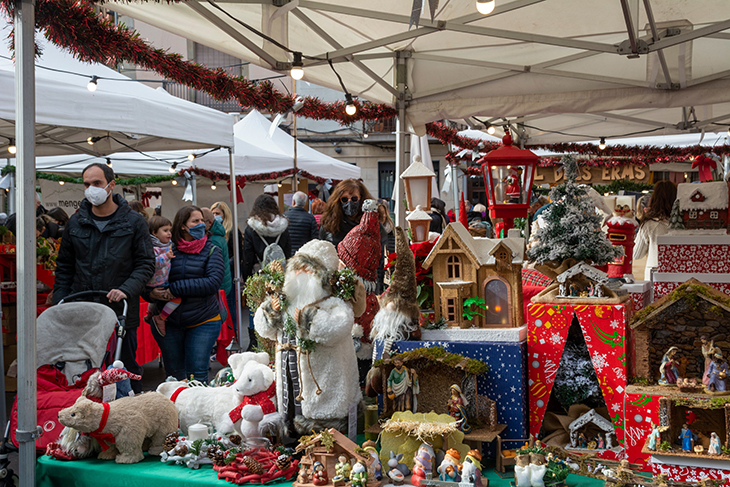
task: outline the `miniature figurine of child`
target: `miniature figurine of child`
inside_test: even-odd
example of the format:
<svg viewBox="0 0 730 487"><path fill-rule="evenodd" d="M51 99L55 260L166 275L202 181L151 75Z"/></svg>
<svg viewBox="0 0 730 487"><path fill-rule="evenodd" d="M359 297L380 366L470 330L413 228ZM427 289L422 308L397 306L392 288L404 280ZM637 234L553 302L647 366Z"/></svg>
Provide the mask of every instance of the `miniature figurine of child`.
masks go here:
<svg viewBox="0 0 730 487"><path fill-rule="evenodd" d="M377 480L382 480L383 476L382 471L382 466L376 447L376 443L371 440L367 440L363 445L363 449L368 452L373 461L370 466L372 473L373 478Z"/></svg>
<svg viewBox="0 0 730 487"><path fill-rule="evenodd" d="M726 391L726 379L728 375L728 364L724 359L721 352L716 351L713 356L713 360L710 364L707 375L708 381L706 389L709 392L722 392Z"/></svg>
<svg viewBox="0 0 730 487"><path fill-rule="evenodd" d="M659 371L660 370L661 377L658 381L660 385L672 385L676 384L678 376L678 361L674 358L679 349L675 346L673 346L664 354Z"/></svg>
<svg viewBox="0 0 730 487"><path fill-rule="evenodd" d="M647 447L649 450L656 451L658 444L660 441L660 433L657 425L652 422L651 424L652 430L649 436Z"/></svg>
<svg viewBox="0 0 730 487"><path fill-rule="evenodd" d="M342 476L345 480L349 479L352 468L346 457L343 455L338 456L338 463L335 464L335 471L338 476Z"/></svg>
<svg viewBox="0 0 730 487"><path fill-rule="evenodd" d="M352 487L365 487L368 481L368 476L365 465L359 460L354 466L350 475L350 479Z"/></svg>
<svg viewBox="0 0 730 487"><path fill-rule="evenodd" d="M297 482L300 484L304 484L309 482L309 480L306 469L306 465L300 462L299 467L299 471L297 477Z"/></svg>
<svg viewBox="0 0 730 487"><path fill-rule="evenodd" d="M715 455L720 455L722 452L720 442L718 435L714 432L711 433L710 444L708 450L708 454Z"/></svg>
<svg viewBox="0 0 730 487"><path fill-rule="evenodd" d="M460 421L459 426L460 431L468 434L471 430L471 428L467 422L466 409L465 409L468 405L468 401L463 395L459 386L455 384L450 387L451 395L447 405L448 407L449 415L453 417L458 421Z"/></svg>
<svg viewBox="0 0 730 487"><path fill-rule="evenodd" d="M425 442L420 446L414 459L414 463L413 474L410 480L411 484L417 487L419 487L422 480L426 479L427 475L432 475L433 462L435 457L432 445Z"/></svg>
<svg viewBox="0 0 730 487"><path fill-rule="evenodd" d="M460 455L458 451L454 449L449 449L446 453L444 459L438 468L439 476L439 480L449 482L458 482L462 479L459 474L459 465Z"/></svg>
<svg viewBox="0 0 730 487"><path fill-rule="evenodd" d="M688 424L684 423L682 429L680 433L679 438L682 442L682 450L686 452L692 452L694 445L694 435L689 428Z"/></svg>
<svg viewBox="0 0 730 487"><path fill-rule="evenodd" d="M705 334L700 337L701 343L701 351L704 358L704 364L702 382L706 387L709 382L708 374L710 365L712 362L713 354L715 350L714 341L709 339Z"/></svg>
<svg viewBox="0 0 730 487"><path fill-rule="evenodd" d="M329 480L327 472L324 466L320 461L316 461L313 466L312 483L316 486L323 486L327 484Z"/></svg>

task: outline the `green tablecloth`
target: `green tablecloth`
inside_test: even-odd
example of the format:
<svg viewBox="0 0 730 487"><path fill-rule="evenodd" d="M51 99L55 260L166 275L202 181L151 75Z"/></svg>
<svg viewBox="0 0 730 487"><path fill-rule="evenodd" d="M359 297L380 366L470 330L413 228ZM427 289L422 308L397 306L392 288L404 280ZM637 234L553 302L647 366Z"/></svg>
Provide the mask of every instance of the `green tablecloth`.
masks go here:
<svg viewBox="0 0 730 487"><path fill-rule="evenodd" d="M177 466L160 462L158 457L147 456L143 462L130 465L120 465L110 461L91 460L75 461L59 461L44 455L38 459L36 469L36 487L197 487L205 485L235 486L219 479L210 465L203 466L198 470L189 469L183 466ZM594 479L572 475L567 480L568 487L578 487L603 486L604 482ZM485 471L485 477L489 479L489 487L508 487L510 479L501 479L489 466ZM276 486L290 487L291 483L285 482Z"/></svg>

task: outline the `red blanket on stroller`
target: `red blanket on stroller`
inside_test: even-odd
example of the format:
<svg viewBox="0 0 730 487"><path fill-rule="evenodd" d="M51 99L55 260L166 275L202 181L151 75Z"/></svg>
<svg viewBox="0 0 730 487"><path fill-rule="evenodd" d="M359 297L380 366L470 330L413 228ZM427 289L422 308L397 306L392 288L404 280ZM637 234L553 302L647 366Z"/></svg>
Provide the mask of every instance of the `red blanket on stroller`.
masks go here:
<svg viewBox="0 0 730 487"><path fill-rule="evenodd" d="M59 411L74 404L85 386L90 375L98 369L92 369L84 373L80 379L73 385L69 385L63 372L50 365L43 365L37 369L37 424L41 426L43 430L42 436L36 440L36 448L38 452L45 453L47 444L57 441L64 427L58 420ZM18 423L18 406L16 397L11 412L10 423L11 441L17 448L18 444L15 433Z"/></svg>

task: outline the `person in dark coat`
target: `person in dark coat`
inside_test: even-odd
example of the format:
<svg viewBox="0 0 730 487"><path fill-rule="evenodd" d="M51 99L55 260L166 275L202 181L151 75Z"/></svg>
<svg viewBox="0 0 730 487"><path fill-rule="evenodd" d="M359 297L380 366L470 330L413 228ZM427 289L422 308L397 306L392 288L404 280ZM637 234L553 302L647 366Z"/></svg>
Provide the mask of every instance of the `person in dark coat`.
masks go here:
<svg viewBox="0 0 730 487"><path fill-rule="evenodd" d="M180 380L192 377L197 380L208 382L209 356L221 329L221 318L218 295L224 276L224 260L220 249L213 244L206 234L206 227L201 209L194 206L185 206L178 211L172 225L173 256L168 280L169 289L157 288L150 293L151 299L168 300L178 296L182 302L167 318L165 336L161 337L153 327L152 334L160 347L166 374Z"/></svg>
<svg viewBox="0 0 730 487"><path fill-rule="evenodd" d="M139 297L154 272L154 253L150 235L144 218L131 210L124 198L112 192L115 186L113 170L104 164L94 163L84 169L82 176L86 190L78 211L69 220L65 227L59 250L52 302L56 304L72 293L89 290L108 291L107 298L113 305L126 298L128 306L126 325L127 332L122 344L121 359L128 371L140 375L143 369L136 363L137 331L139 324ZM132 381L132 386L136 393L141 390L141 381Z"/></svg>
<svg viewBox="0 0 730 487"><path fill-rule="evenodd" d="M292 248L290 235L288 230L289 222L285 216L279 214L278 204L272 196L263 193L255 201L247 222L248 225L244 233L244 247L245 263L242 275L243 283L254 273L254 269L257 263L262 263L266 247L271 244L276 243L281 247L287 260L292 256Z"/></svg>
<svg viewBox="0 0 730 487"><path fill-rule="evenodd" d="M429 231L441 234L446 227L450 222L445 210L445 201L435 197L431 199L431 220Z"/></svg>
<svg viewBox="0 0 730 487"><path fill-rule="evenodd" d="M318 238L319 228L316 220L314 216L307 212L306 206L308 200L307 195L303 192L297 192L293 195L292 202L292 206L283 215L289 220L289 234L291 241L291 249L292 255L296 253L300 247L309 241Z"/></svg>

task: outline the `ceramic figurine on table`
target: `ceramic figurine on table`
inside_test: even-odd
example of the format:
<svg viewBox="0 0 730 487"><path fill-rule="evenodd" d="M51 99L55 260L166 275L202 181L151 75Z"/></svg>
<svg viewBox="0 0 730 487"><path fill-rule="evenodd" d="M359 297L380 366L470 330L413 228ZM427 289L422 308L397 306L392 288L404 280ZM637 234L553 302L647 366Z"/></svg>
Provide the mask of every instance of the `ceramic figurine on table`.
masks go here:
<svg viewBox="0 0 730 487"><path fill-rule="evenodd" d="M446 454L438 469L439 475L439 480L450 482L458 482L462 479L459 474L459 465L460 455L458 451L454 449L449 449Z"/></svg>
<svg viewBox="0 0 730 487"><path fill-rule="evenodd" d="M578 437L578 446L581 448L587 448L588 444L587 438L586 437L584 433L580 433Z"/></svg>
<svg viewBox="0 0 730 487"><path fill-rule="evenodd" d="M433 463L435 457L433 447L428 443L424 442L420 446L414 459L413 475L410 480L411 484L417 487L420 487L420 484L427 476L432 474Z"/></svg>
<svg viewBox="0 0 730 487"><path fill-rule="evenodd" d="M302 484L309 483L309 479L307 473L307 468L305 464L301 463L299 465L299 471L297 477L297 483Z"/></svg>
<svg viewBox="0 0 730 487"><path fill-rule="evenodd" d="M682 442L682 450L686 452L691 452L694 446L695 436L693 432L689 428L688 424L684 423L682 429L680 433L679 438Z"/></svg>
<svg viewBox="0 0 730 487"><path fill-rule="evenodd" d="M713 355L715 351L714 341L709 339L705 334L700 337L701 343L701 350L704 360L704 366L703 370L702 383L706 386L708 385L709 381L708 375L710 366L713 360Z"/></svg>
<svg viewBox="0 0 730 487"><path fill-rule="evenodd" d="M713 356L713 360L710 364L707 375L708 379L706 390L713 393L722 392L726 392L726 380L728 376L728 364L723 357L721 352L716 351Z"/></svg>
<svg viewBox="0 0 730 487"><path fill-rule="evenodd" d="M675 357L679 349L675 346L672 346L665 354L662 359L662 362L659 370L662 377L658 380L660 385L672 385L676 384L678 377L678 366L679 364Z"/></svg>
<svg viewBox="0 0 730 487"><path fill-rule="evenodd" d="M403 475L405 477L411 474L409 467L405 463L401 462L403 455L402 453L396 455L392 450L390 453L390 458L388 461L388 465L390 470L394 469L400 471Z"/></svg>
<svg viewBox="0 0 730 487"><path fill-rule="evenodd" d="M459 426L459 430L467 434L471 431L471 426L467 423L466 408L468 405L468 401L464 396L459 386L455 384L450 387L451 396L448 402L448 407L449 415L453 417L458 421L460 421Z"/></svg>
<svg viewBox="0 0 730 487"><path fill-rule="evenodd" d="M656 451L659 443L660 443L660 433L657 425L652 422L651 424L652 430L649 436L649 440L647 446L648 450Z"/></svg>
<svg viewBox="0 0 730 487"><path fill-rule="evenodd" d="M388 397L394 401L394 410L399 412L406 411L416 411L416 397L418 389L418 378L415 370L404 367L403 361L401 357L395 356L393 360L394 369L391 371L387 381L387 389Z"/></svg>
<svg viewBox="0 0 730 487"><path fill-rule="evenodd" d="M532 487L544 487L544 477L547 470L547 463L544 455L537 453L530 453L530 475Z"/></svg>
<svg viewBox="0 0 730 487"><path fill-rule="evenodd" d="M349 479L352 468L346 457L343 455L338 456L338 463L335 464L336 475L341 476L346 480Z"/></svg>
<svg viewBox="0 0 730 487"><path fill-rule="evenodd" d="M469 450L462 466L462 481L471 484L475 487L484 487L481 478L481 454L476 450Z"/></svg>
<svg viewBox="0 0 730 487"><path fill-rule="evenodd" d="M328 484L329 481L327 472L324 466L320 461L316 461L313 466L312 472L312 483L316 486L322 486Z"/></svg>
<svg viewBox="0 0 730 487"><path fill-rule="evenodd" d="M373 461L370 466L373 478L377 480L382 480L383 476L382 470L382 466L376 447L376 443L371 440L367 440L363 445L363 449L368 452Z"/></svg>
<svg viewBox="0 0 730 487"><path fill-rule="evenodd" d="M596 448L599 449L604 449L605 447L605 441L602 435L601 434L597 434L595 438L596 444L597 445Z"/></svg>
<svg viewBox="0 0 730 487"><path fill-rule="evenodd" d="M714 455L718 455L722 454L721 444L718 436L715 432L711 432L710 443L708 450L708 454Z"/></svg>
<svg viewBox="0 0 730 487"><path fill-rule="evenodd" d="M350 480L352 487L365 487L368 481L368 476L365 464L362 463L362 461L358 461L354 466L350 475Z"/></svg>

